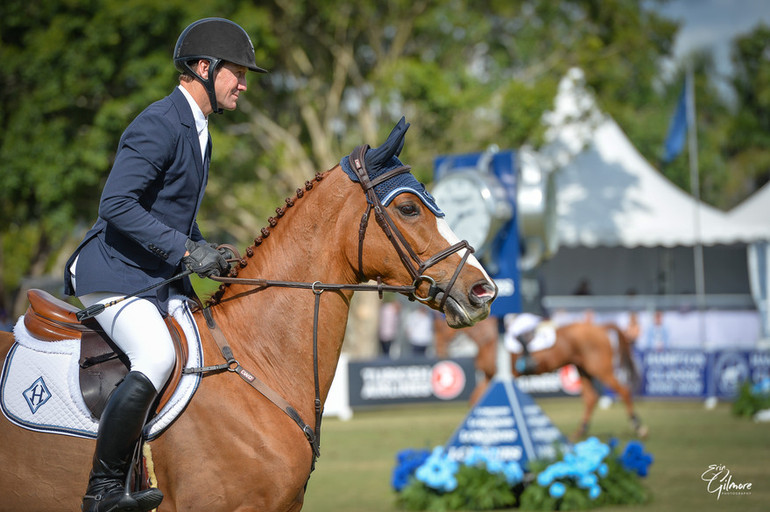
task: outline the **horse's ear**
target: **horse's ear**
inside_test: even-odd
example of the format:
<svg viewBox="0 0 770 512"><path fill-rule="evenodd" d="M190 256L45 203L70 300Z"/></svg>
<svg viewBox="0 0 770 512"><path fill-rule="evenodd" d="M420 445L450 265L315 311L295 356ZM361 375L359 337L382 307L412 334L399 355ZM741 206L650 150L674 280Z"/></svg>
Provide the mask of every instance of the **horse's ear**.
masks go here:
<svg viewBox="0 0 770 512"><path fill-rule="evenodd" d="M403 148L405 134L410 125L406 122L403 116L393 129L384 143L378 147L370 150L366 153L365 159L367 167L372 172L385 166L389 163L392 157L400 155Z"/></svg>

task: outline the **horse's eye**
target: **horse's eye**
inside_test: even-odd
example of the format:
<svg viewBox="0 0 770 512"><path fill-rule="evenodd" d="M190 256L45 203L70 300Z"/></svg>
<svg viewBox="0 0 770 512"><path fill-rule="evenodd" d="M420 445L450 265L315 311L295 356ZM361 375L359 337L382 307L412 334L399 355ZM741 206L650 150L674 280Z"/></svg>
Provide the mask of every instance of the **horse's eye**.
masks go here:
<svg viewBox="0 0 770 512"><path fill-rule="evenodd" d="M414 216L418 214L419 210L414 203L408 202L397 206L397 208L402 215L407 216Z"/></svg>

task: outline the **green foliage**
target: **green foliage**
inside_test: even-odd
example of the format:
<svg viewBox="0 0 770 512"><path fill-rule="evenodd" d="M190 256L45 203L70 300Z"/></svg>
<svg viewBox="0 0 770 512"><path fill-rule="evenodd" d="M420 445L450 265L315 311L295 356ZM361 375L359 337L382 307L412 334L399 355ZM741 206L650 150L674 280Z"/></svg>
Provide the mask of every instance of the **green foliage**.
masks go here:
<svg viewBox="0 0 770 512"><path fill-rule="evenodd" d="M461 465L456 474L457 488L451 492L441 493L414 478L397 496L397 505L406 510L422 510L437 511L460 510L491 510L515 507L516 501L516 488L511 488L502 474L492 474L482 467Z"/></svg>
<svg viewBox="0 0 770 512"><path fill-rule="evenodd" d="M723 148L728 160L728 194L732 199L744 197L770 179L770 91L770 60L767 56L770 51L770 27L764 24L759 24L756 29L742 37L737 38L732 48L732 62L735 69L732 85L736 95L735 115L730 119L729 129Z"/></svg>
<svg viewBox="0 0 770 512"><path fill-rule="evenodd" d="M745 381L741 385L739 389L738 395L732 405L732 413L737 416L751 417L759 411L766 409L770 409L770 391L765 383L765 389L753 384L749 381Z"/></svg>
<svg viewBox="0 0 770 512"><path fill-rule="evenodd" d="M564 484L565 490L563 496L555 497L549 491L549 485L540 485L537 479L525 487L521 495L519 509L524 510L538 510L542 511L559 510L587 510L606 506L629 505L637 505L647 503L651 500L650 491L645 487L640 478L635 472L628 469L622 464L621 459L614 451L603 461L607 466L607 472L598 478L598 484L601 490L598 496L591 497L589 489L581 487L577 482L570 478L557 480ZM547 463L541 462L534 462L531 467L533 474L538 474L545 470Z"/></svg>
<svg viewBox="0 0 770 512"><path fill-rule="evenodd" d="M628 505L648 503L651 499L651 493L643 484L640 477L634 473L625 469L618 458L613 457L609 457L606 462L608 466L608 474L599 481L602 488L602 493L596 500L597 504L604 505Z"/></svg>
<svg viewBox="0 0 770 512"><path fill-rule="evenodd" d="M95 219L99 197L123 129L143 108L169 93L177 78L170 56L179 33L187 24L203 16L224 16L238 21L253 38L258 63L271 71L268 75L251 75L237 111L209 119L214 149L209 187L198 218L207 238L246 244L280 203L316 171L327 170L359 143L377 144L402 114L413 124L402 155L423 181L431 181L433 158L441 153L475 151L496 143L502 149L541 144L541 115L551 108L558 81L571 66L581 66L603 109L616 118L646 158L655 163L680 84L675 80L660 87L659 60L670 53L678 25L654 14L637 0L539 2L488 0L357 2L334 0L326 2L262 2L211 0L71 0L60 2L4 1L0 7L0 56L5 70L0 76L0 156L4 168L0 174L1 274L0 306L11 301L22 274L60 273L61 251L70 250ZM729 203L747 194L746 179L758 184L768 176L767 97L767 72L765 28L739 43L736 51L738 108L734 124L724 121L728 113L703 83L698 86L703 196L708 203L724 205L719 191L729 191ZM687 190L686 163L677 161L666 172ZM27 248L21 250L9 225L23 231ZM23 257L30 265L17 265Z"/></svg>

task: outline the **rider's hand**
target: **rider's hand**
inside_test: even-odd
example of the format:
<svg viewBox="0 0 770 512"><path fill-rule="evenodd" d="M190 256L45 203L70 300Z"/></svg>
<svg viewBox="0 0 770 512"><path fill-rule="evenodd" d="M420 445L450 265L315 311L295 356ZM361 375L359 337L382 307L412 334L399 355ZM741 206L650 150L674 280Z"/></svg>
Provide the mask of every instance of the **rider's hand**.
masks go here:
<svg viewBox="0 0 770 512"><path fill-rule="evenodd" d="M208 243L209 246L219 251L226 260L234 259L235 255L230 249L225 246L220 246L215 243Z"/></svg>
<svg viewBox="0 0 770 512"><path fill-rule="evenodd" d="M184 243L188 253L182 258L182 262L187 268L201 277L218 276L225 276L229 270L230 266L221 252L214 247L204 242L195 242L189 239Z"/></svg>

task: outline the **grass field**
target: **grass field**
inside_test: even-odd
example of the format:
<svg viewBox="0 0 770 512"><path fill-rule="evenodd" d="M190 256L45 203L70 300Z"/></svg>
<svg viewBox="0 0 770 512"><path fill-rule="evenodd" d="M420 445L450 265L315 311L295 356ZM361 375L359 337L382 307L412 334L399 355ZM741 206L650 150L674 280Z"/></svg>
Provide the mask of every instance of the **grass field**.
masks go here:
<svg viewBox="0 0 770 512"><path fill-rule="evenodd" d="M732 416L729 403L720 403L714 410L706 410L701 402L673 401L643 401L637 404L637 413L651 429L645 449L656 457L645 483L653 494L653 503L640 507L621 507L596 509L609 512L770 511L770 425ZM390 486L390 477L397 451L406 448L431 447L445 443L468 412L468 407L454 404L438 404L430 406L413 406L383 410L356 412L352 420L344 422L334 418L325 418L322 430L322 455L310 480L303 512L388 512L396 510L395 495ZM724 495L719 499L708 491L700 476L711 464L723 464L730 470L735 483L752 483L751 495ZM591 433L604 441L613 436L625 443L632 434L622 407L615 403L610 409L596 411ZM576 428L582 409L582 402L576 398L550 398L537 401L556 426L569 435Z"/></svg>

